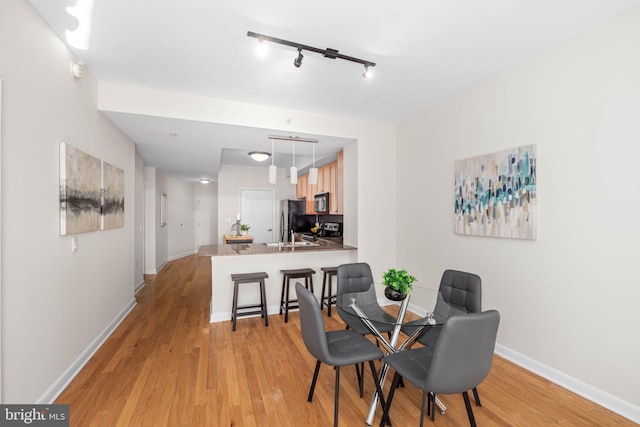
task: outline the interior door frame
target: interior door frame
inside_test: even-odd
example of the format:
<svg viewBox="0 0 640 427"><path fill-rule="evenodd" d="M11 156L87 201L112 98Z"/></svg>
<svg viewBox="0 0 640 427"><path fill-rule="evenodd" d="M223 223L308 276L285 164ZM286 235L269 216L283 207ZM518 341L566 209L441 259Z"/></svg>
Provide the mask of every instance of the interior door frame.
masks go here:
<svg viewBox="0 0 640 427"><path fill-rule="evenodd" d="M272 212L270 229L271 228L271 241L273 241L277 234L276 231L277 216L276 197L276 193L274 189L266 188L239 188L238 207L238 212L242 213L242 208L243 192L248 191L258 191L267 193L267 192L271 194L271 208Z"/></svg>

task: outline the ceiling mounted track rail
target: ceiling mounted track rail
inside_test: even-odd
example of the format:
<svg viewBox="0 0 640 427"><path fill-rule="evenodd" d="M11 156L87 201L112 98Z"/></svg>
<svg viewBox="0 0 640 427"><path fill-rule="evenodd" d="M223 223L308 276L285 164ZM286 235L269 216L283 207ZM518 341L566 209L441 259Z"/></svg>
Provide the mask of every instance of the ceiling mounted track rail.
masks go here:
<svg viewBox="0 0 640 427"><path fill-rule="evenodd" d="M262 44L265 41L288 46L297 50L298 56L294 60L294 64L296 67L300 67L303 58L302 51L307 51L317 53L329 59L340 59L361 64L365 67L365 72L363 76L368 79L371 75L371 68L375 67L376 63L374 62L354 57L342 54L336 49L329 48L325 49L318 48L300 43L282 39L250 31L248 31L247 36L255 38Z"/></svg>

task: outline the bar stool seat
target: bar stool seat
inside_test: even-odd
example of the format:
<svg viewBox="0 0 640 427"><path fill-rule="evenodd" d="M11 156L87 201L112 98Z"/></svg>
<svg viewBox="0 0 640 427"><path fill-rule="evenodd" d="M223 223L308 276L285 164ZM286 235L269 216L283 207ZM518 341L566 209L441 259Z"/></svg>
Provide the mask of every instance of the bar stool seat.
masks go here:
<svg viewBox="0 0 640 427"><path fill-rule="evenodd" d="M337 276L337 267L320 267L323 272L323 282L322 286L320 307L321 311L325 305L328 309L327 313L330 318L331 314L331 307L335 302L336 296L332 290L332 278ZM328 289L325 295L325 290L328 282Z"/></svg>
<svg viewBox="0 0 640 427"><path fill-rule="evenodd" d="M297 304L297 299L290 299L290 279L300 279L304 278L304 282L305 288L309 290L313 293L313 274L315 274L315 270L308 268L299 269L279 270L283 275L283 279L279 315L285 314L285 323L288 323L288 315L289 309L295 309L299 308Z"/></svg>
<svg viewBox="0 0 640 427"><path fill-rule="evenodd" d="M267 273L263 272L256 272L254 273L232 274L231 279L234 283L233 303L232 308L232 314L231 318L232 322L232 331L236 331L236 323L237 317L259 314L265 319L265 326L268 326L267 303L265 289L265 279L269 277ZM260 303L256 304L238 305L239 284L243 284L244 283L259 283L260 291ZM245 311L246 309L260 308L257 310ZM237 311L239 310L243 310L242 312Z"/></svg>

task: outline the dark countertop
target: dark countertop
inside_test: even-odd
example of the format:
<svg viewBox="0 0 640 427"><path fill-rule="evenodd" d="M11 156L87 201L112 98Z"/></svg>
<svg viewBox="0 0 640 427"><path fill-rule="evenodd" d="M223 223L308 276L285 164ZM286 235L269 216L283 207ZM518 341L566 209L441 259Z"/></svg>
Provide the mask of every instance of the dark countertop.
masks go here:
<svg viewBox="0 0 640 427"><path fill-rule="evenodd" d="M344 245L327 239L319 239L315 241L320 246L294 247L296 248L287 247L279 249L277 246L267 246L263 243L241 244L205 245L200 247L198 255L203 256L221 256L244 255L273 254L278 254L308 252L339 251L346 250L356 250L356 247Z"/></svg>

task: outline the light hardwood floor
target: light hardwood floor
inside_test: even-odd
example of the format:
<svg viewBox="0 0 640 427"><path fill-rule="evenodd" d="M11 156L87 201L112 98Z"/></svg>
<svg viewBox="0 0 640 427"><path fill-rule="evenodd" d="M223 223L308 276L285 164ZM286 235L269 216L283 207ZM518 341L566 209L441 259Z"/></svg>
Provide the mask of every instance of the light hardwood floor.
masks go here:
<svg viewBox="0 0 640 427"><path fill-rule="evenodd" d="M55 402L70 404L71 426L330 426L333 420L334 370L322 365L313 402L306 402L315 363L301 340L298 313L292 313L287 325L279 315L269 316L269 328L258 318L239 318L236 332L231 332L231 321L209 324L210 278L210 259L194 255L170 262L157 275L146 277L146 285L137 295L138 304ZM479 388L483 406L473 408L479 426L630 426L637 425L496 356L491 373ZM365 398L359 399L354 368L344 367L340 384L340 426L363 426L374 386L369 373L365 381ZM419 425L420 391L408 384L397 392L390 414L395 427ZM436 415L435 426L468 426L462 397L458 395L440 396L448 407L446 415ZM343 329L344 325L335 313L329 318L324 311L327 329ZM378 410L374 424L379 424L381 414ZM269 282L279 284L279 277Z"/></svg>

